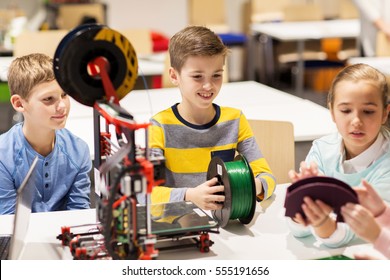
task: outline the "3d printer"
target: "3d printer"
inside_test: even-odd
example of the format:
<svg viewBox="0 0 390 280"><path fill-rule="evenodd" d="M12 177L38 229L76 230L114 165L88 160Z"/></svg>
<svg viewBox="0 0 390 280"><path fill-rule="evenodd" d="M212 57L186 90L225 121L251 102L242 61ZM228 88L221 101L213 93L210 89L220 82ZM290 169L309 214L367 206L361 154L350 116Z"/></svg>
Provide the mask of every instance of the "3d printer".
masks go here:
<svg viewBox="0 0 390 280"><path fill-rule="evenodd" d="M119 101L133 89L137 77L138 67L137 56L130 42L121 34L103 25L87 24L78 27L68 33L59 44L54 57L54 68L56 79L63 90L80 103L94 108L95 181L101 192L97 210L98 223L93 225L64 226L61 233L57 238L61 240L63 245L69 246L74 259L155 259L158 255L156 242L190 240L190 246L196 245L203 252L208 252L212 242L209 238L209 231L218 232L218 223L190 202L183 202L154 205L150 205L152 188L164 183L164 158L149 158L146 144L144 149L135 144L135 130L144 130L146 143L149 123L137 123L132 115L119 105ZM138 204L137 196L145 195L145 205ZM114 127L114 133L110 133L110 128ZM106 123L101 126L101 119ZM164 248L177 247L176 245Z"/></svg>

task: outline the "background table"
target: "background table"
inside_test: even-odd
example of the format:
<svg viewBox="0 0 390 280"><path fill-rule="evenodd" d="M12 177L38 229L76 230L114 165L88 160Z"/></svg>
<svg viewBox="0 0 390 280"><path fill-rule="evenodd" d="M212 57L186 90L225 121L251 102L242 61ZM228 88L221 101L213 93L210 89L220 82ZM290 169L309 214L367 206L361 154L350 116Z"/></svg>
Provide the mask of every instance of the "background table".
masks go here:
<svg viewBox="0 0 390 280"><path fill-rule="evenodd" d="M274 70L273 39L286 42L291 41L297 42L297 49L298 59L297 64L298 72L296 76L296 95L302 94L304 82L304 67L303 54L305 41L312 40L319 40L327 38L358 38L360 30L359 19L334 20L312 21L261 23L254 23L250 25L251 35L251 41L248 72L252 80L256 65L265 72L268 79L274 74ZM257 60L257 65L253 62ZM256 51L260 48L260 52Z"/></svg>
<svg viewBox="0 0 390 280"><path fill-rule="evenodd" d="M387 76L390 77L390 57L353 57L349 59L348 58L347 64L353 64L362 63L367 64L375 68L380 71Z"/></svg>

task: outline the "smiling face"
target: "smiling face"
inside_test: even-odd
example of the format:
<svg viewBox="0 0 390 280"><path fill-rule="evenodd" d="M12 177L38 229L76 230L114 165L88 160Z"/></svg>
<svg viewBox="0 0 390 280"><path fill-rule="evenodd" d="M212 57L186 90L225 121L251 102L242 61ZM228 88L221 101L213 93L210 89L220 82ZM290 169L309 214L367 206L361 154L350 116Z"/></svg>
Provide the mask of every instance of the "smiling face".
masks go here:
<svg viewBox="0 0 390 280"><path fill-rule="evenodd" d="M225 57L222 55L215 55L211 56L189 56L183 65L180 72L170 67L170 77L173 83L179 87L182 95L182 99L181 106L193 112L208 110L214 110L212 105L213 101L217 96L221 88L223 80L223 69Z"/></svg>
<svg viewBox="0 0 390 280"><path fill-rule="evenodd" d="M331 115L343 139L347 155L347 158L352 158L360 154L373 144L377 137L382 125L386 122L390 105L384 106L383 102L382 93L376 84L368 80L362 80L356 81L346 80L338 82L334 89L334 97L333 104L330 104Z"/></svg>
<svg viewBox="0 0 390 280"><path fill-rule="evenodd" d="M45 82L37 85L30 91L28 99L20 99L21 106L20 108L25 120L25 125L45 130L54 130L64 128L69 113L70 105L70 101L68 95L61 89L56 80Z"/></svg>

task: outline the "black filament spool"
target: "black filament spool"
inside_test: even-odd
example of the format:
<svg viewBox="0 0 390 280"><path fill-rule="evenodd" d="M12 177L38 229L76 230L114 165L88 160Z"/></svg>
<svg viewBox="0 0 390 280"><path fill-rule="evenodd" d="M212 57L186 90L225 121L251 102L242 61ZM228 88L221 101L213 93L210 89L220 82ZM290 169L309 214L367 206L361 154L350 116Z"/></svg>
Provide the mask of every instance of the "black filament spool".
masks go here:
<svg viewBox="0 0 390 280"><path fill-rule="evenodd" d="M64 37L57 48L54 57L54 71L56 79L63 90L76 100L81 103L88 106L93 106L95 101L104 99L105 95L104 87L100 78L94 77L88 73L88 64L98 57L104 57L109 63L108 74L119 100L128 94L133 89L138 75L138 62L135 51L133 47L126 37L116 31L111 29L104 25L96 24L86 24L75 28Z"/></svg>

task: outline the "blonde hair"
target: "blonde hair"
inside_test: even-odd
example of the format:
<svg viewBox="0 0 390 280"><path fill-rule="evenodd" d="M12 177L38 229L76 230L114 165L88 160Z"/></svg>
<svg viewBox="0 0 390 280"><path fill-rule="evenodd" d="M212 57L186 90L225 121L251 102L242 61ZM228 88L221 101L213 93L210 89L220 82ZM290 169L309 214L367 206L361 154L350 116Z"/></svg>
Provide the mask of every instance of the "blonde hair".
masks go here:
<svg viewBox="0 0 390 280"><path fill-rule="evenodd" d="M228 49L223 43L219 36L209 29L205 27L201 26L188 26L175 34L170 40L169 47L169 51L171 67L175 69L180 72L187 58L191 56L208 56L221 55L225 58L228 52Z"/></svg>
<svg viewBox="0 0 390 280"><path fill-rule="evenodd" d="M27 100L32 89L36 86L42 83L47 82L53 81L55 78L53 67L53 60L48 55L37 53L35 53L15 58L12 62L9 68L8 73L8 84L11 95L17 94L21 96L22 98Z"/></svg>
<svg viewBox="0 0 390 280"><path fill-rule="evenodd" d="M386 108L388 102L388 98L389 90L387 81L385 75L376 69L366 64L360 63L358 64L350 65L341 70L334 79L331 86L329 91L327 100L329 108L331 109L333 105L335 97L335 90L337 86L340 82L345 81L357 82L363 80L372 82L379 90L381 94L383 104L383 108Z"/></svg>

